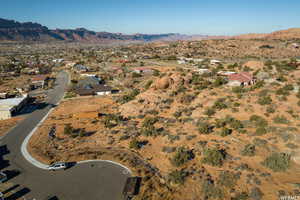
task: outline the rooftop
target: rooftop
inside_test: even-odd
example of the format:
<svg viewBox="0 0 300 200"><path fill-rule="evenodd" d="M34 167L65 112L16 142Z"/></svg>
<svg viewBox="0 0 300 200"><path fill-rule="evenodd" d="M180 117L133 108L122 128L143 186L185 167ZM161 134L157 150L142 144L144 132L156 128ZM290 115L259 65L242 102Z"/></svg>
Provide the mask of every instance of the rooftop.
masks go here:
<svg viewBox="0 0 300 200"><path fill-rule="evenodd" d="M14 98L2 99L0 101L0 111L7 111L16 106L20 104L23 100L27 98L27 96L25 96L23 97Z"/></svg>

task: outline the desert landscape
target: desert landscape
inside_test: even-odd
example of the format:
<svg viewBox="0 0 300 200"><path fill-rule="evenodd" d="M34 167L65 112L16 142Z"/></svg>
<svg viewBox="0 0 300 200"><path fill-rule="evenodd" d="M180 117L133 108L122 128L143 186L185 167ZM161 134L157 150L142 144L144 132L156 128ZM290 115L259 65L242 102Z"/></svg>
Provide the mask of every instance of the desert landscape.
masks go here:
<svg viewBox="0 0 300 200"><path fill-rule="evenodd" d="M141 179L134 195L127 196L123 190L124 199L147 200L198 200L202 199L255 200L268 200L300 197L300 28L294 28L267 33L244 34L229 36L171 34L127 34L93 31L83 28L68 29L50 28L37 23L0 19L0 138L8 138L1 145L0 158L1 170L10 166L20 170L16 176L4 181L5 191L9 191L13 181L25 181L22 173L47 182L51 176L65 181L73 173L90 173L80 171L83 161L103 161L115 164L123 170L121 176ZM56 163L65 165L73 162L71 167L64 166L64 172L51 169ZM13 192L7 192L5 199L22 199L25 195L9 196ZM4 160L11 150L11 158ZM85 167L95 167L95 163ZM112 178L109 184L115 185ZM53 171L47 174L44 170ZM26 158L21 160L19 156Z"/></svg>

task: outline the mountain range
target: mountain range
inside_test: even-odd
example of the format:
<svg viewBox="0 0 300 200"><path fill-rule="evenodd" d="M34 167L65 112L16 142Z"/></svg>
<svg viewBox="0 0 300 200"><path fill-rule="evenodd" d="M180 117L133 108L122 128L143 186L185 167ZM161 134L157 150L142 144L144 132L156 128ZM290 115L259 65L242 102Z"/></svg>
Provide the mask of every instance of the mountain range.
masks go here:
<svg viewBox="0 0 300 200"><path fill-rule="evenodd" d="M147 42L156 41L165 41L188 40L216 39L226 39L230 38L237 39L252 39L256 38L261 39L300 39L300 28L294 28L286 30L278 31L268 34L245 34L231 37L227 36L219 36L197 35L186 35L173 33L163 34L124 34L120 33L98 32L88 30L84 28L70 29L50 29L47 27L37 23L29 22L25 22L23 23L12 20L4 19L0 18L0 41L20 41L51 42L55 42L59 41L68 42L88 42L99 43L125 41Z"/></svg>
<svg viewBox="0 0 300 200"><path fill-rule="evenodd" d="M70 29L56 29L52 30L47 27L37 23L28 22L22 23L13 20L9 20L0 18L0 41L38 41L43 42L56 41L79 42L99 42L122 41L142 41L144 42L160 40L185 40L190 38L190 36L172 33L166 34L136 34L128 35L119 33L99 32L91 31L84 28Z"/></svg>

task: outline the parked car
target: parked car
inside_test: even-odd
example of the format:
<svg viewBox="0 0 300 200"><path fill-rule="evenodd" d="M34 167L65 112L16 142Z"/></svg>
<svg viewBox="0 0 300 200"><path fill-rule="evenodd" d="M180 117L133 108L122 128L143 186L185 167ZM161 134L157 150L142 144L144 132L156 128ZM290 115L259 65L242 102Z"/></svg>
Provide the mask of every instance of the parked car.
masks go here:
<svg viewBox="0 0 300 200"><path fill-rule="evenodd" d="M59 162L57 163L51 164L48 168L48 170L52 170L52 171L56 170L65 169L67 168L67 163L63 162Z"/></svg>
<svg viewBox="0 0 300 200"><path fill-rule="evenodd" d="M2 183L6 181L7 180L7 176L4 172L0 172L0 183Z"/></svg>

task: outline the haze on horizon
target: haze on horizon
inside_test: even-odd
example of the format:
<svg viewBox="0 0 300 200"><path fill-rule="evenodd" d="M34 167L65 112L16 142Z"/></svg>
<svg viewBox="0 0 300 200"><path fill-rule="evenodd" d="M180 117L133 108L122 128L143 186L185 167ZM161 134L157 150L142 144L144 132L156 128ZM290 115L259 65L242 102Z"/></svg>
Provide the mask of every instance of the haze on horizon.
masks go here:
<svg viewBox="0 0 300 200"><path fill-rule="evenodd" d="M233 35L247 33L267 33L278 30L296 27L300 27L300 1L294 0L280 1L282 0L249 0L227 0L226 2L221 0L204 1L194 0L158 0L145 1L137 0L112 0L108 1L96 0L75 0L71 1L63 0L2 0L0 10L0 18L11 19L22 22L30 21L39 23L52 29L59 28L64 29L84 27L84 28L95 31L101 31L116 32L128 34L139 33L146 33L150 34L159 33L204 34L213 35Z"/></svg>

